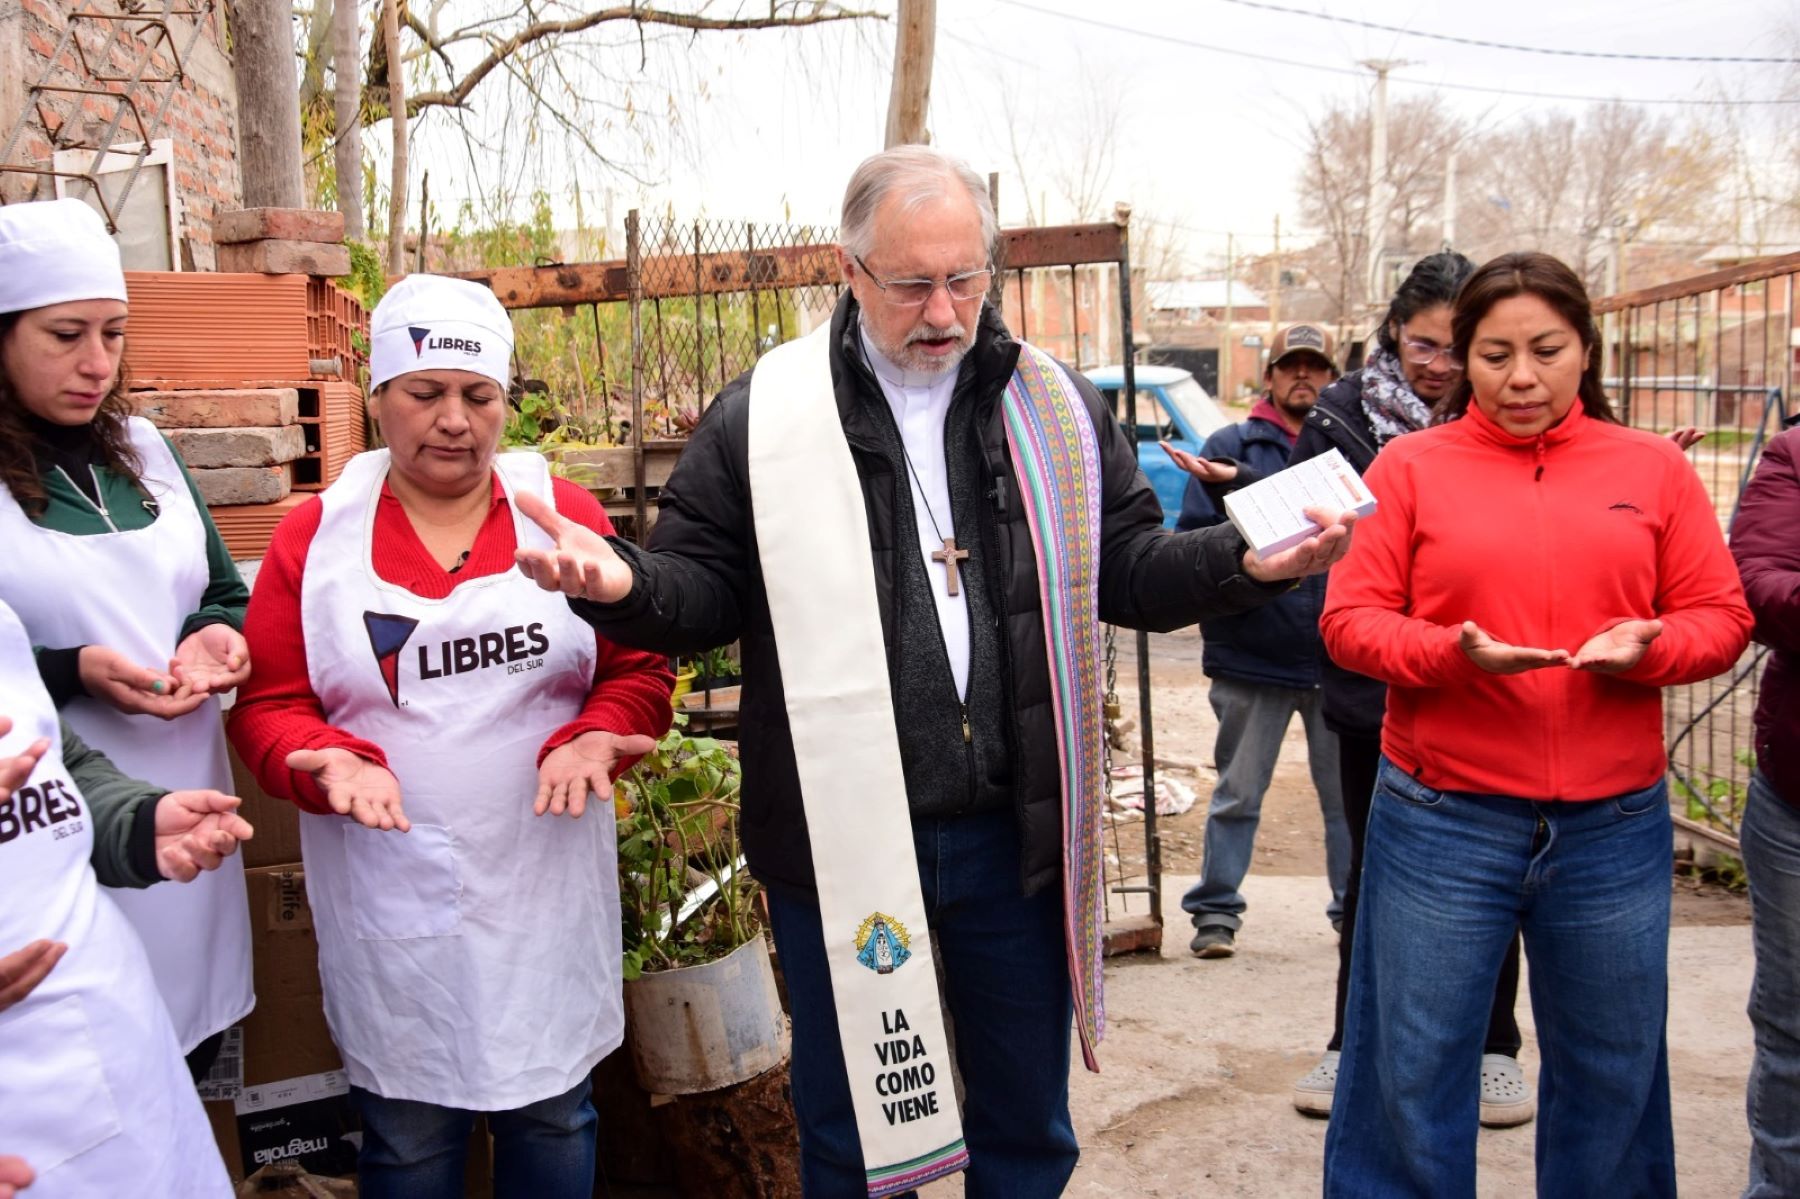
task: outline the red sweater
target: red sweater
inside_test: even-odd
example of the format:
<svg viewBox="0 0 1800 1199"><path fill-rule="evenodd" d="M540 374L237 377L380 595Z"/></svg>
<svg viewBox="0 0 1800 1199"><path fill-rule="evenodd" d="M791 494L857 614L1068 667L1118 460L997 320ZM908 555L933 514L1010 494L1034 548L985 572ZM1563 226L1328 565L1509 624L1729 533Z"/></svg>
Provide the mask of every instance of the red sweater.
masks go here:
<svg viewBox="0 0 1800 1199"><path fill-rule="evenodd" d="M1665 772L1660 687L1706 679L1731 667L1747 645L1752 621L1712 505L1694 468L1667 438L1588 419L1577 406L1560 424L1535 438L1520 439L1499 429L1472 405L1465 418L1394 440L1365 475L1380 508L1357 528L1351 553L1331 572L1321 626L1326 648L1337 664L1391 684L1382 745L1389 759L1433 788L1539 799L1594 800L1650 786ZM1471 619L1498 640L1522 646L1576 650L1596 633L1631 618L1660 618L1664 631L1632 671L1609 675L1555 667L1508 676L1489 674L1473 664L1458 646L1461 624Z"/></svg>
<svg viewBox="0 0 1800 1199"><path fill-rule="evenodd" d="M343 748L386 766L381 748L328 724L310 684L301 617L301 582L309 548L320 522L323 506L315 498L294 510L278 524L256 579L243 630L251 651L253 675L239 690L229 723L229 738L247 766L270 794L291 800L307 812L330 813L312 776L287 769L284 759L295 749ZM515 569L516 540L510 507L496 478L489 512L463 567L453 575L442 568L423 546L398 500L384 483L373 527L373 562L379 577L424 598L440 599L461 583ZM586 731L659 736L671 725L673 676L662 656L617 646L596 634L597 658L593 685L578 717L558 730L544 743L538 758ZM560 513L605 535L614 532L609 520L592 494L558 477L553 480L553 502Z"/></svg>

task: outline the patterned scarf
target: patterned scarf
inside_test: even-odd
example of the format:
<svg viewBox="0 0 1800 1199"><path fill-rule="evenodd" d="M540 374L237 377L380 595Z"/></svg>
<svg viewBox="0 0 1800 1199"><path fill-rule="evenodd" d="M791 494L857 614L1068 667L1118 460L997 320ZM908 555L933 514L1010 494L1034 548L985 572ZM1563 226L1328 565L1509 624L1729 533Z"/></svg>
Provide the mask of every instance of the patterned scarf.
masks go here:
<svg viewBox="0 0 1800 1199"><path fill-rule="evenodd" d="M1399 358L1378 344L1363 366L1361 404L1374 432L1378 448L1395 437L1424 428L1430 421L1430 406L1417 397L1406 380Z"/></svg>
<svg viewBox="0 0 1800 1199"><path fill-rule="evenodd" d="M1057 363L1035 347L1021 341L1017 367L1002 402L1006 433L1035 551L1043 607L1064 803L1063 884L1066 932L1075 1017L1085 1064L1097 1072L1096 1047L1103 1035L1104 878L1102 832L1103 687L1101 634L1097 604L1100 532L1100 468L1096 434L1074 386Z"/></svg>

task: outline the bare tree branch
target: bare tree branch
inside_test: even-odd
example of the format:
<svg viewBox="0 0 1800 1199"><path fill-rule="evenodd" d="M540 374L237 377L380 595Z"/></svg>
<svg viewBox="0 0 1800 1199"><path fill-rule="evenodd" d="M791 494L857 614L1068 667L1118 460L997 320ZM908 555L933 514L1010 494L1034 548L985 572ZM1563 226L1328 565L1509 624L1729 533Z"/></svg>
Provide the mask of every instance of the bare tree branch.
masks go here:
<svg viewBox="0 0 1800 1199"><path fill-rule="evenodd" d="M613 22L633 22L641 38L647 27L659 27L696 33L801 28L868 19L886 20L886 14L868 10L854 10L821 3L772 3L766 17L714 17L635 5L600 8L566 20L534 20L505 39L484 35L490 51L445 89L418 92L406 98L409 114L415 114L428 107L460 107L481 83L509 58L540 43L583 33ZM373 79L366 81L366 109L375 120L386 116L385 85ZM431 50L441 53L449 42L430 41ZM420 34L420 25L413 21L412 32Z"/></svg>

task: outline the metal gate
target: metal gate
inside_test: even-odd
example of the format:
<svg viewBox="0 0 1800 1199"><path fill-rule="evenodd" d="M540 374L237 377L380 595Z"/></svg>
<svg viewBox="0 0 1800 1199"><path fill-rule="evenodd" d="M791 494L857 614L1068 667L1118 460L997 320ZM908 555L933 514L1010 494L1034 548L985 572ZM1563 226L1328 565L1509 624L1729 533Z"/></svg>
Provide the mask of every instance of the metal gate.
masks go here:
<svg viewBox="0 0 1800 1199"><path fill-rule="evenodd" d="M1690 454L1727 535L1764 444L1785 422L1800 362L1800 324L1796 318L1800 254L1790 254L1599 300L1594 309L1603 323L1606 384L1627 424L1659 432L1696 425L1708 435ZM1665 735L1670 761L1671 793L1677 825L1736 851L1736 835L1753 761L1750 728L1766 649L1753 644L1732 670L1717 678L1665 691Z"/></svg>

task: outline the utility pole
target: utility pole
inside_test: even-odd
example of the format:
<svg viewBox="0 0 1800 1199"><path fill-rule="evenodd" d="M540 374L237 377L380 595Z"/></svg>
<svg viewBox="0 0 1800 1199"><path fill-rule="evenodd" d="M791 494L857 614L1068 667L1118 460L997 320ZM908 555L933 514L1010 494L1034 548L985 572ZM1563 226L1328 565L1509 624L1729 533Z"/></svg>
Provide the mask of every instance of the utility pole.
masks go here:
<svg viewBox="0 0 1800 1199"><path fill-rule="evenodd" d="M1447 250L1454 248L1456 212L1456 153L1453 149L1448 156L1446 167L1443 207L1443 247Z"/></svg>
<svg viewBox="0 0 1800 1199"><path fill-rule="evenodd" d="M300 208L304 203L297 73L295 68L291 5L273 0L241 0L233 6L233 68L238 96L238 148L244 207Z"/></svg>
<svg viewBox="0 0 1800 1199"><path fill-rule="evenodd" d="M1359 64L1375 72L1376 78L1372 109L1372 132L1368 183L1365 209L1366 213L1365 243L1367 256L1366 271L1367 305L1372 307L1379 302L1383 290L1380 265L1390 200L1386 176L1387 162L1387 78L1390 71L1412 64L1404 60L1370 59Z"/></svg>
<svg viewBox="0 0 1800 1199"><path fill-rule="evenodd" d="M392 134L392 165L388 237L387 270L391 276L405 275L404 237L408 160L408 124L398 17L399 0L383 0L381 13L383 38L387 56L387 82Z"/></svg>
<svg viewBox="0 0 1800 1199"><path fill-rule="evenodd" d="M1269 299L1270 315L1268 336L1269 340L1267 344L1271 344L1280 327L1280 319L1282 280L1280 217L1278 213L1274 218L1274 230Z"/></svg>
<svg viewBox="0 0 1800 1199"><path fill-rule="evenodd" d="M936 0L898 0L895 57L886 127L884 149L899 145L925 143L928 139L927 121L934 51Z"/></svg>
<svg viewBox="0 0 1800 1199"><path fill-rule="evenodd" d="M364 215L361 134L361 55L357 0L335 0L332 18L332 39L334 82L334 163L339 211L344 214L347 240L362 241L366 238Z"/></svg>
<svg viewBox="0 0 1800 1199"><path fill-rule="evenodd" d="M1225 297L1224 320L1220 349L1220 396L1228 401L1235 392L1232 381L1233 301L1233 277L1235 270L1235 254L1234 237L1228 232L1225 275Z"/></svg>

